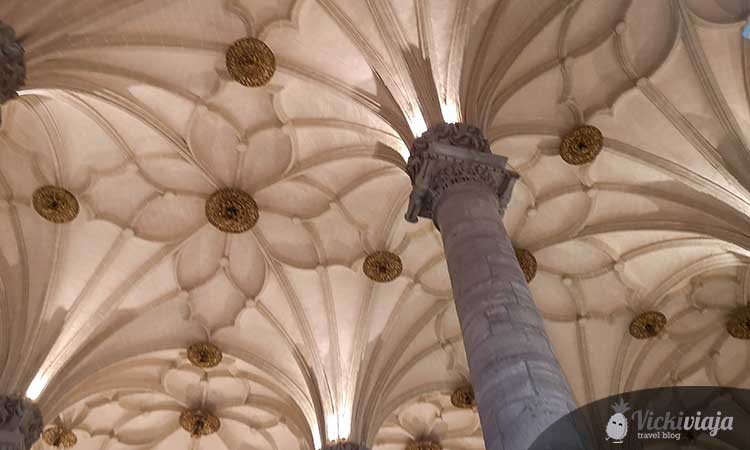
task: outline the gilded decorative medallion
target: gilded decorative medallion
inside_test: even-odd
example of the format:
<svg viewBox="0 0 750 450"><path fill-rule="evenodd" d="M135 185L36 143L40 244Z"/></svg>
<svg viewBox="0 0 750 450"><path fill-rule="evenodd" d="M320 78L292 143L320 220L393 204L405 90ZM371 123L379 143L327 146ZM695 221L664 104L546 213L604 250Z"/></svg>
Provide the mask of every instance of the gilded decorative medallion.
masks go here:
<svg viewBox="0 0 750 450"><path fill-rule="evenodd" d="M228 233L242 233L249 230L257 223L259 216L258 206L250 194L237 189L226 188L213 193L206 203L205 211L208 221L220 231Z"/></svg>
<svg viewBox="0 0 750 450"><path fill-rule="evenodd" d="M561 142L560 151L560 155L565 162L572 165L580 165L593 162L602 149L603 145L603 136L601 132L598 128L588 125L584 125L577 128L565 136Z"/></svg>
<svg viewBox="0 0 750 450"><path fill-rule="evenodd" d="M537 262L535 257L533 253L527 249L519 248L515 248L515 254L519 264L524 274L527 283L531 282L535 276L537 271Z"/></svg>
<svg viewBox="0 0 750 450"><path fill-rule="evenodd" d="M454 407L464 409L470 409L476 406L475 394L472 386L468 385L457 388L452 394L451 397L451 403Z"/></svg>
<svg viewBox="0 0 750 450"><path fill-rule="evenodd" d="M49 185L38 188L33 194L33 207L40 216L49 221L55 223L64 223L69 222L75 219L79 212L79 205L74 195L62 188Z"/></svg>
<svg viewBox="0 0 750 450"><path fill-rule="evenodd" d="M654 311L649 311L641 314L634 318L630 324L629 331L632 336L637 339L645 339L657 336L663 329L666 326L667 320L666 316L660 312Z"/></svg>
<svg viewBox="0 0 750 450"><path fill-rule="evenodd" d="M186 410L181 413L179 420L181 427L185 430L190 433L192 437L198 437L212 434L218 431L220 427L220 422L218 418L212 414L202 410L194 409L196 410Z"/></svg>
<svg viewBox="0 0 750 450"><path fill-rule="evenodd" d="M417 440L419 441L414 441L407 445L406 450L442 450L442 446L438 443L430 440Z"/></svg>
<svg viewBox="0 0 750 450"><path fill-rule="evenodd" d="M215 367L222 361L223 355L220 349L216 346L210 343L196 343L188 347L187 354L189 361L195 366L206 369Z"/></svg>
<svg viewBox="0 0 750 450"><path fill-rule="evenodd" d="M378 251L367 256L363 266L363 270L366 276L372 280L378 282L389 282L394 280L401 274L403 267L402 262L399 256L387 251Z"/></svg>
<svg viewBox="0 0 750 450"><path fill-rule="evenodd" d="M244 38L233 43L226 53L226 66L230 75L234 80L243 85L249 87L259 87L264 85L269 82L275 72L276 68L275 56L269 47L262 41L252 38Z"/></svg>
<svg viewBox="0 0 750 450"><path fill-rule="evenodd" d="M53 426L43 431L42 436L43 441L49 446L67 449L77 445L77 437L73 432L60 426Z"/></svg>
<svg viewBox="0 0 750 450"><path fill-rule="evenodd" d="M750 307L741 307L734 310L731 314L727 323L727 330L734 338L746 340L750 339Z"/></svg>

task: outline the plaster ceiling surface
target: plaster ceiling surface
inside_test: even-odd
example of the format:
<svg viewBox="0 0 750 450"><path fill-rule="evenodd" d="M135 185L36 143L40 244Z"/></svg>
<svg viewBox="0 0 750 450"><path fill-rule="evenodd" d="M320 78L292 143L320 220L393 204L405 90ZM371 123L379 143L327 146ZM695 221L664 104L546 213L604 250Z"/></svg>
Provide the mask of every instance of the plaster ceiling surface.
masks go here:
<svg viewBox="0 0 750 450"><path fill-rule="evenodd" d="M527 1L523 0L4 0L0 6L0 20L12 26L26 51L27 79L19 97L2 105L0 156L0 392L33 393L48 422L73 431L79 449L313 449L339 437L390 450L427 436L449 449L483 448L477 412L453 407L450 392L468 382L468 371L439 234L428 220L411 225L403 219L411 184L403 169L411 141L433 123L461 121L477 125L520 176L504 221L516 246L533 252L540 265L530 287L578 404L628 390L665 385L750 385L750 342L729 336L726 321L750 297L750 73L750 42L740 37L749 9L742 0ZM267 85L251 89L231 80L224 63L228 46L247 35L264 41L276 56L276 73ZM257 225L241 234L223 233L208 222L204 211L207 198L222 188L238 188L252 195L260 210ZM561 137L584 122L601 129L605 147L592 164L568 166L558 155ZM41 219L32 206L33 192L45 184L63 187L76 196L81 209L73 222L58 225ZM399 255L404 269L392 282L374 282L363 274L364 258L381 250ZM195 439L178 425L181 412L204 408L221 420L218 432ZM663 312L668 322L656 338L636 340L628 332L631 320L647 310ZM186 348L207 340L223 350L223 360L206 370L189 363Z"/></svg>

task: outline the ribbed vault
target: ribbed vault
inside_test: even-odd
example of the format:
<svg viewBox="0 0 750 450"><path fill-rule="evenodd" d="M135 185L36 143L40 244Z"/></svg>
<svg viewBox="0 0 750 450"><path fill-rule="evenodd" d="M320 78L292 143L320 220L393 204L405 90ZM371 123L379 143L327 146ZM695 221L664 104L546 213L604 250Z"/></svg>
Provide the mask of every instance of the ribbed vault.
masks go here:
<svg viewBox="0 0 750 450"><path fill-rule="evenodd" d="M725 323L750 299L750 76L747 69L750 42L740 36L749 10L742 0L651 1L243 0L6 0L0 6L0 20L13 27L26 52L26 83L18 98L3 104L0 148L0 391L36 394L46 420L73 432L81 449L276 448L312 449L338 437L393 450L428 435L448 449L482 448L476 413L450 404L452 390L467 384L468 372L438 231L427 220L411 225L403 219L411 183L402 169L413 137L442 120L476 124L521 176L504 220L516 247L532 252L539 266L530 286L576 400L581 404L621 391L672 384L749 386L750 341L730 336ZM276 70L268 84L248 88L232 80L224 60L232 43L248 36L263 41L274 53ZM246 193L257 206L258 220L241 233L222 232L206 217L206 202L217 192L229 188ZM559 155L561 138L585 123L603 134L603 148L592 164L569 165ZM70 223L51 223L34 210L34 193L44 185L63 188L75 196L80 210ZM207 410L221 422L217 433L194 438L179 426L181 412ZM392 281L370 279L362 266L378 251L397 255L401 264ZM664 314L667 325L652 338L638 340L629 333L632 319L651 311ZM224 356L215 367L197 367L189 361L187 347L207 341Z"/></svg>

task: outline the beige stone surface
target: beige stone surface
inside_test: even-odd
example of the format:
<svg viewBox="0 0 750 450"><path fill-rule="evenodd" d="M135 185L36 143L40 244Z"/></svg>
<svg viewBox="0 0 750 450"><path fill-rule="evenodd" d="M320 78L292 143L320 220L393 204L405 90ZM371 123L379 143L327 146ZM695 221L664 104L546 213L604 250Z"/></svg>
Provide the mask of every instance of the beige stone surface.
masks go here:
<svg viewBox="0 0 750 450"><path fill-rule="evenodd" d="M514 245L533 251L540 265L530 288L578 405L621 391L668 384L749 386L750 345L726 333L729 312L749 301L750 115L747 42L740 35L749 11L741 0L580 0L200 0L2 0L0 18L14 28L26 50L27 81L19 97L3 105L0 133L0 392L35 395L48 423L58 422L76 433L79 449L311 449L343 436L379 450L399 450L422 434L434 435L446 449L481 449L475 413L450 406L450 393L469 378L439 234L428 220L411 225L403 220L411 184L403 170L410 142L432 123L461 120L481 127L493 147L521 175L504 220ZM276 73L266 86L250 89L231 81L224 64L226 49L247 35L263 40L276 55ZM205 200L225 186L251 193L260 210L257 226L237 236L218 232L204 217ZM569 166L557 154L561 136L585 122L602 130L605 146L592 165ZM74 222L60 225L43 221L32 208L33 191L51 183L75 193L81 208ZM208 407L222 422L221 431L195 442L177 424L181 410ZM400 255L404 270L392 283L374 283L361 272L366 255L383 250ZM648 309L662 311L669 321L658 338L639 341L627 333L631 319ZM189 364L186 347L208 340L225 354L220 366L205 371Z"/></svg>

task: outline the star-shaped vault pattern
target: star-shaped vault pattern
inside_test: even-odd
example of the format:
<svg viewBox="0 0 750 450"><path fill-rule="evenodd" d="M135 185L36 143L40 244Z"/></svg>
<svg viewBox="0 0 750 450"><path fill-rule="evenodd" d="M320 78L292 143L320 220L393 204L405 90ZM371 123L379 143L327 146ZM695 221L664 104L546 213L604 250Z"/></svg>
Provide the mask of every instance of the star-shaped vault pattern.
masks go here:
<svg viewBox="0 0 750 450"><path fill-rule="evenodd" d="M468 371L439 234L429 221L410 224L403 219L411 186L404 169L411 141L433 123L463 121L480 127L493 147L521 176L504 220L516 246L531 251L539 264L530 288L579 405L619 392L663 385L749 385L750 345L728 333L726 323L750 298L750 107L749 42L741 37L749 10L741 0L510 0L202 0L4 0L0 16L25 48L26 81L18 97L1 106L0 148L0 393L34 393L47 422L74 432L78 449L313 449L342 437L381 450L398 449L428 434L447 450L483 447L476 411L452 407L449 394L468 382ZM235 41L249 37L263 41L274 54L276 70L268 84L250 88L235 82L226 70L226 52ZM245 233L223 233L206 220L205 203L216 191L230 188L244 191L257 202L258 222ZM603 149L592 163L572 166L559 157L560 139L580 125L594 125L603 134ZM74 221L58 224L45 221L33 208L34 191L50 184L74 194L80 209ZM393 281L376 283L362 272L365 259L378 251L398 255L403 269ZM218 432L195 439L178 425L181 412L199 407L209 411L222 422ZM654 338L636 339L628 332L632 319L649 310L663 313L668 322ZM216 367L198 368L187 359L188 346L210 341L225 355Z"/></svg>

